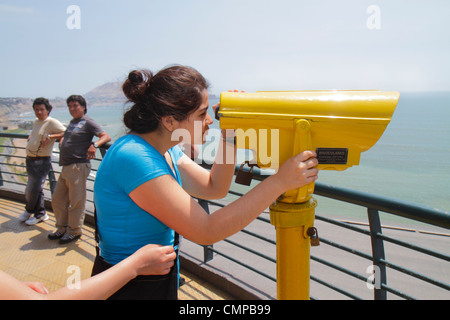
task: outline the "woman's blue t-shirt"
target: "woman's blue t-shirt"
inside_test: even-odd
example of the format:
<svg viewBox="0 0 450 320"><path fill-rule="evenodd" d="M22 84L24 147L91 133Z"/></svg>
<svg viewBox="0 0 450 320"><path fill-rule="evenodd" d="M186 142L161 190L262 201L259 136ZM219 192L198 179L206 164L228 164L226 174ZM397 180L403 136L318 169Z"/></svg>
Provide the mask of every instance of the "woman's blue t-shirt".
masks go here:
<svg viewBox="0 0 450 320"><path fill-rule="evenodd" d="M174 231L147 212L136 205L129 196L130 192L140 185L154 178L167 174L172 175L181 186L181 181L176 161L182 157L182 152L178 145L168 150L172 160L175 173L171 169L163 156L152 146L139 136L129 134L120 138L110 147L97 172L94 188L94 198L97 214L97 224L99 233L101 256L109 263L116 264L147 244L173 245L174 239Z"/></svg>

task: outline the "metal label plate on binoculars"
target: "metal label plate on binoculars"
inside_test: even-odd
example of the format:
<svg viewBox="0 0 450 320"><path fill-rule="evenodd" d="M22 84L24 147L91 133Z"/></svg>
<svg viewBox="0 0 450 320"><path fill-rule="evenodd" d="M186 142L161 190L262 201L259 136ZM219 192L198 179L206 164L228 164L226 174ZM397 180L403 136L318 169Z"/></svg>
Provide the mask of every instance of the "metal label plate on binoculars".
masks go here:
<svg viewBox="0 0 450 320"><path fill-rule="evenodd" d="M321 164L347 164L348 154L348 149L346 148L317 148L316 150L318 163Z"/></svg>

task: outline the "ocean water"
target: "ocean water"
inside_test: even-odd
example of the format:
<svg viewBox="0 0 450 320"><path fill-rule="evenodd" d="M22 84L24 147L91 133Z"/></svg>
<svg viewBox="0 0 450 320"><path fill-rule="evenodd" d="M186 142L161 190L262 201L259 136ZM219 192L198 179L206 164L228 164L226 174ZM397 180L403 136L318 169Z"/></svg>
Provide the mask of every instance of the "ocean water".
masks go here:
<svg viewBox="0 0 450 320"><path fill-rule="evenodd" d="M450 92L400 92L400 99L391 121L380 140L372 148L361 155L360 165L339 172L335 171L321 171L318 178L321 182L417 203L448 211L450 210ZM122 116L126 107L121 104L108 106L88 107L88 115L97 121L115 140L127 132L122 123ZM67 109L53 109L51 115L64 123L68 123L71 117ZM325 200L319 199L319 207L324 210L334 210L335 204L328 204ZM33 113L23 114L22 119L34 119ZM218 99L210 99L210 106L217 103ZM219 128L216 120L212 128Z"/></svg>
<svg viewBox="0 0 450 320"><path fill-rule="evenodd" d="M361 154L360 165L353 167L341 172L331 171L321 171L318 178L322 182L411 202L425 205L446 211L450 211L450 92L401 92L398 104L391 121L380 140L369 150ZM339 215L346 216L350 219L361 216L362 212L356 208L349 209L333 208L337 204L327 199L319 199L319 206L316 212L322 210L327 212L339 210ZM418 225L397 217L385 215L382 221L389 224L413 226Z"/></svg>
<svg viewBox="0 0 450 320"><path fill-rule="evenodd" d="M327 183L423 204L448 211L450 207L450 92L439 92L411 93L407 92L401 94L398 104L391 121L380 140L372 148L361 155L360 165L341 172L325 171L320 172L320 180Z"/></svg>

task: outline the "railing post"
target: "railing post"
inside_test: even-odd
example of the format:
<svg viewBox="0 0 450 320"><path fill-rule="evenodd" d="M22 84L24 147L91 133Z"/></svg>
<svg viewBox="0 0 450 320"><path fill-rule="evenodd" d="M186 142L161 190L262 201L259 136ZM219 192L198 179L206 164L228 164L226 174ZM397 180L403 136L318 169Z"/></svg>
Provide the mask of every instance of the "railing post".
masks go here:
<svg viewBox="0 0 450 320"><path fill-rule="evenodd" d="M213 251L209 249L213 248L213 245L205 245L203 246L204 254L204 261L202 262L206 263L212 260L213 260ZM208 201L202 199L198 199L198 202L202 208L206 211L207 214L210 214Z"/></svg>
<svg viewBox="0 0 450 320"><path fill-rule="evenodd" d="M53 194L57 182L55 176L53 169L53 167L51 164L50 169L48 174L48 178L50 186L51 194Z"/></svg>
<svg viewBox="0 0 450 320"><path fill-rule="evenodd" d="M103 159L105 157L107 150L105 147L101 146L100 149L99 147L100 153Z"/></svg>
<svg viewBox="0 0 450 320"><path fill-rule="evenodd" d="M368 208L368 217L371 235L372 250L373 258L373 263L376 268L374 271L375 272L374 299L377 300L387 300L387 291L382 288L382 284L387 284L386 265L380 262L385 259L385 255L384 246L383 240L377 236L382 233L381 224L378 210L370 208Z"/></svg>

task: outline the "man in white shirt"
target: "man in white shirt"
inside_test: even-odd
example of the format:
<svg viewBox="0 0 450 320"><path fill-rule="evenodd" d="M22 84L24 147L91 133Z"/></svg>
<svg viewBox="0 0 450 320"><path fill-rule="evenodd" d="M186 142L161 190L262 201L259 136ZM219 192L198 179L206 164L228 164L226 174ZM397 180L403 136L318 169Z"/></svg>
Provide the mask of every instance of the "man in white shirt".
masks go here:
<svg viewBox="0 0 450 320"><path fill-rule="evenodd" d="M33 109L37 118L34 123L32 131L28 139L26 150L26 164L28 180L25 192L25 196L26 202L25 211L19 216L19 220L23 221L28 225L34 225L49 218L45 210L43 187L47 176L51 167L51 156L54 142L62 137L66 128L57 120L49 116L52 107L48 99L42 98L36 98L33 103Z"/></svg>

